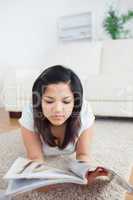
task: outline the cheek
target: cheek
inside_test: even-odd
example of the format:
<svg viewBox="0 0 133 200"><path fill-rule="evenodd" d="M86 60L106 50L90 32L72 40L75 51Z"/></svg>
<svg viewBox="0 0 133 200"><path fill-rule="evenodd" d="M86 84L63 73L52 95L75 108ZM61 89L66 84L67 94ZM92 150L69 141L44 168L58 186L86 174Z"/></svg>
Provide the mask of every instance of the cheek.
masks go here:
<svg viewBox="0 0 133 200"><path fill-rule="evenodd" d="M65 114L65 116L67 116L71 115L74 105L72 104L67 106L66 106L64 110Z"/></svg>
<svg viewBox="0 0 133 200"><path fill-rule="evenodd" d="M44 116L48 117L51 113L52 111L52 106L50 105L46 105L44 102L42 105L42 109Z"/></svg>

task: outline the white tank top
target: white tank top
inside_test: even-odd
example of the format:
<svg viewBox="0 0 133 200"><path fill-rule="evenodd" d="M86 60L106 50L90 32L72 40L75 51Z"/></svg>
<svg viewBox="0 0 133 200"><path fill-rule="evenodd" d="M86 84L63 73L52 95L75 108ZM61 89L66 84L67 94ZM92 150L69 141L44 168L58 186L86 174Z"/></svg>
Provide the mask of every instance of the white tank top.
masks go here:
<svg viewBox="0 0 133 200"><path fill-rule="evenodd" d="M83 104L80 115L81 117L81 127L79 131L79 137L83 132L83 131L90 127L94 122L95 118L94 113L93 115L92 109L88 101L84 100L83 99ZM36 131L34 130L33 121L33 113L32 104L27 104L23 109L21 118L18 120L21 126L22 126L33 132L33 134L36 134ZM47 144L43 141L43 151L46 156L62 155L67 154L71 154L75 152L76 142L75 144L69 143L65 149L61 150L56 146L57 147L52 147Z"/></svg>

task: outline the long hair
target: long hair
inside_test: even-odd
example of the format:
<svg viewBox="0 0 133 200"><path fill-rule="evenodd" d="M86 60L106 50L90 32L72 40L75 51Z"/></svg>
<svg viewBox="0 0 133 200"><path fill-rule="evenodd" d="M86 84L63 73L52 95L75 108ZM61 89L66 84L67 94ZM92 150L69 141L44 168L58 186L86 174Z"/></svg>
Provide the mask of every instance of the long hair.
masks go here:
<svg viewBox="0 0 133 200"><path fill-rule="evenodd" d="M64 149L70 142L74 143L76 138L77 137L78 137L79 130L81 126L80 112L82 107L83 99L83 90L81 82L78 76L70 69L66 67L60 65L56 65L54 66L49 67L43 71L35 81L32 88L32 102L33 112L34 126L35 130L41 134L42 138L45 142L51 146L57 146L54 139L57 139L52 133L50 129L50 123L48 119L43 115L42 108L41 99L42 101L42 96L45 92L46 88L49 84L57 84L62 82L64 83L68 83L69 81L69 85L74 97L74 106L71 114L67 120L64 139L63 144L58 146L60 149Z"/></svg>

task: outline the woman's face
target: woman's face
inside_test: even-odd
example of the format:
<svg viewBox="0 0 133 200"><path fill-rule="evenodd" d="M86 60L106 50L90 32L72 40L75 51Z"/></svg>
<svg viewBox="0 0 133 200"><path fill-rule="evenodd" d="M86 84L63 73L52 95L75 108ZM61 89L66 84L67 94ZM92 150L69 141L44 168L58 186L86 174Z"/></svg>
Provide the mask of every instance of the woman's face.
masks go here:
<svg viewBox="0 0 133 200"><path fill-rule="evenodd" d="M68 84L66 83L60 83L56 84L52 84L48 85L42 97L42 110L45 117L50 121L52 125L57 126L59 126L63 124L70 116L72 112L74 105L74 97L72 92Z"/></svg>

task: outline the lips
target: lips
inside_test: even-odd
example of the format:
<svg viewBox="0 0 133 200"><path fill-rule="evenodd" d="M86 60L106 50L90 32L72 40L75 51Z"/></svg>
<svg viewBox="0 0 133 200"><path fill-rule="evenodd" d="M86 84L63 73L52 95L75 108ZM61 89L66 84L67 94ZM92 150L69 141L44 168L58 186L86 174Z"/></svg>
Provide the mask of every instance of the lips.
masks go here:
<svg viewBox="0 0 133 200"><path fill-rule="evenodd" d="M58 117L65 117L62 115L56 115L52 117L60 118Z"/></svg>
<svg viewBox="0 0 133 200"><path fill-rule="evenodd" d="M53 118L60 118L64 117L64 115L54 115Z"/></svg>

